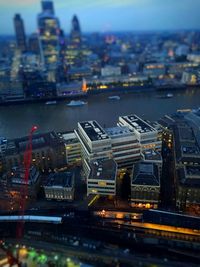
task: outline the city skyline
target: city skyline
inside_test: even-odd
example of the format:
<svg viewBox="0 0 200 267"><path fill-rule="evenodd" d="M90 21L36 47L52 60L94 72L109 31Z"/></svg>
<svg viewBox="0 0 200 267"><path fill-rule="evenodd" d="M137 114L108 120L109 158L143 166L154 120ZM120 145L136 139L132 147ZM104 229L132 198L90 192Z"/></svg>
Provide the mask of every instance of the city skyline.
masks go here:
<svg viewBox="0 0 200 267"><path fill-rule="evenodd" d="M84 1L84 5L80 0L64 2L63 0L58 0L54 2L56 16L60 19L61 26L67 34L70 32L71 24L71 20L74 14L78 15L83 32L91 32L95 31L106 32L112 31L157 30L195 29L200 28L200 22L198 18L198 11L200 7L200 3L198 0L194 0L191 6L190 0L176 1L169 0L164 2L157 0L145 0L105 1L103 0L94 2L90 0ZM41 7L40 0L15 0L11 3L0 0L0 15L4 23L0 27L0 34L14 34L13 18L16 13L20 13L24 21L26 33L36 32L37 28L37 16L41 11Z"/></svg>

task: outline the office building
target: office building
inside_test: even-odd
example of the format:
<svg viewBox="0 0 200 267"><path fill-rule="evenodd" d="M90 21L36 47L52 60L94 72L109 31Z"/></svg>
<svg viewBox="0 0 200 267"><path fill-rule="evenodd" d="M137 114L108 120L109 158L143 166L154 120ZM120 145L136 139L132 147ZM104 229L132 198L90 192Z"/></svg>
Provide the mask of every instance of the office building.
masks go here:
<svg viewBox="0 0 200 267"><path fill-rule="evenodd" d="M88 177L90 170L89 163L94 160L103 159L108 159L112 158L112 152L111 141L109 137L103 128L95 121L87 121L83 122L79 122L78 125L78 129L74 131L81 145L81 154L84 173L85 173L86 177Z"/></svg>
<svg viewBox="0 0 200 267"><path fill-rule="evenodd" d="M108 65L106 66L101 69L101 76L105 77L114 76L120 76L121 74L121 69L122 68L118 67Z"/></svg>
<svg viewBox="0 0 200 267"><path fill-rule="evenodd" d="M68 165L80 165L81 163L81 146L79 141L77 137L74 132L69 132L67 133L62 133L62 135L61 135L64 141L65 148L66 152L66 161Z"/></svg>
<svg viewBox="0 0 200 267"><path fill-rule="evenodd" d="M126 126L116 126L118 127L106 128L105 131L110 138L111 142L112 150L112 155L118 166L118 169L125 168L130 168L132 169L133 164L141 158L140 144L135 135L135 133Z"/></svg>
<svg viewBox="0 0 200 267"><path fill-rule="evenodd" d="M53 1L49 0L42 0L41 2L42 12L47 12L53 14L54 14L54 8Z"/></svg>
<svg viewBox="0 0 200 267"><path fill-rule="evenodd" d="M46 171L50 169L60 168L66 166L66 158L64 142L55 132L48 132L50 133L38 134L33 135L32 144L32 164L42 171ZM24 137L10 140L8 140L6 149L5 153L4 162L7 170L11 170L14 167L23 165L24 154L29 138L28 136Z"/></svg>
<svg viewBox="0 0 200 267"><path fill-rule="evenodd" d="M59 200L66 201L64 200L73 201L74 199L74 173L72 172L60 172L56 173L51 173L43 185L46 199L51 200Z"/></svg>
<svg viewBox="0 0 200 267"><path fill-rule="evenodd" d="M39 41L41 57L43 63L46 68L51 69L55 69L57 65L59 57L59 43L60 27L58 18L55 16L51 9L44 9L38 16L38 23L39 37ZM41 3L45 3L50 2L52 1L45 1Z"/></svg>
<svg viewBox="0 0 200 267"><path fill-rule="evenodd" d="M200 84L200 71L194 70L189 70L187 71L188 70L184 71L182 75L181 82L186 85L196 85Z"/></svg>
<svg viewBox="0 0 200 267"><path fill-rule="evenodd" d="M26 51L26 38L24 26L24 23L20 15L21 14L16 14L14 18L14 23L16 38L17 46L21 51L22 52Z"/></svg>
<svg viewBox="0 0 200 267"><path fill-rule="evenodd" d="M199 129L200 125L200 114L199 109L195 110L186 110L180 111L170 116L166 116L162 118L160 123L172 131L174 142L173 148L174 152L175 185L176 191L176 204L179 209L183 211L193 209L199 208L200 202L199 193L200 195L200 133Z"/></svg>
<svg viewBox="0 0 200 267"><path fill-rule="evenodd" d="M77 45L77 46L81 44L81 30L79 21L77 16L75 14L72 19L71 32L70 34L71 42L73 45Z"/></svg>
<svg viewBox="0 0 200 267"><path fill-rule="evenodd" d="M134 166L131 179L131 206L135 208L156 208L158 207L160 191L160 179L158 167L157 165L153 163L142 162L134 165Z"/></svg>
<svg viewBox="0 0 200 267"><path fill-rule="evenodd" d="M40 53L39 38L38 34L34 33L32 34L31 34L28 40L28 43L29 51L35 54L39 54Z"/></svg>
<svg viewBox="0 0 200 267"><path fill-rule="evenodd" d="M116 195L116 182L117 170L117 166L116 162L112 159L105 159L103 160L97 160L93 161L89 164L90 168L90 171L89 176L87 180L87 195L94 194L108 196Z"/></svg>
<svg viewBox="0 0 200 267"><path fill-rule="evenodd" d="M159 151L161 151L162 141L160 140L159 131L153 127L147 122L143 120L136 115L127 115L129 116L125 116L119 117L119 125L129 127L129 129L133 131L141 146L141 151L143 151L151 149L156 149Z"/></svg>

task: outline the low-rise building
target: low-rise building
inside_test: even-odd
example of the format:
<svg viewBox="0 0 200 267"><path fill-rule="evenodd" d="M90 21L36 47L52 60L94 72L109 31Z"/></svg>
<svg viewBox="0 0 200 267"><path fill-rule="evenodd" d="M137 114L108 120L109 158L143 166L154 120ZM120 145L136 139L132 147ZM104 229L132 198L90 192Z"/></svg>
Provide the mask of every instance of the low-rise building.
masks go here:
<svg viewBox="0 0 200 267"><path fill-rule="evenodd" d="M142 162L134 165L134 166L131 179L131 206L137 208L157 208L158 206L160 191L160 179L158 166L154 163L150 163Z"/></svg>
<svg viewBox="0 0 200 267"><path fill-rule="evenodd" d="M186 209L192 205L200 205L200 165L196 166L189 166L189 165L181 168L177 170L177 182L176 180L177 186L177 206L182 209Z"/></svg>
<svg viewBox="0 0 200 267"><path fill-rule="evenodd" d="M66 201L64 200L73 201L74 199L74 190L75 192L74 183L74 173L72 172L62 172L58 173L51 173L43 186L44 187L45 197L49 200L59 200Z"/></svg>
<svg viewBox="0 0 200 267"><path fill-rule="evenodd" d="M26 193L27 195L23 197L28 198L36 198L38 192L40 188L40 174L38 170L33 166L32 166L29 171L29 176L26 182L25 177L25 169L21 167L15 167L10 170L12 171L7 172L4 176L4 180L6 180L6 186L7 188L4 193L9 193L9 195L15 199L16 198L20 198L22 193ZM27 191L25 188L27 184Z"/></svg>
<svg viewBox="0 0 200 267"><path fill-rule="evenodd" d="M163 163L161 154L158 151L154 150L147 150L145 151L144 151L142 155L143 161L145 163L153 163L157 165L159 170L159 174L161 178L162 169L162 165Z"/></svg>
<svg viewBox="0 0 200 267"><path fill-rule="evenodd" d="M63 137L66 153L66 161L68 165L80 165L81 163L81 146L79 141L77 137L74 132L70 132L66 133L63 133L62 135L62 139Z"/></svg>
<svg viewBox="0 0 200 267"><path fill-rule="evenodd" d="M200 116L199 110L188 110L190 109L180 111L170 116L166 116L160 121L164 126L172 130L174 143L173 147L174 151L174 161L175 177L176 199L176 203L177 207L181 210L185 210L188 208L196 206L198 209L200 205L200 197L199 199L200 191L200 133L199 129L200 123Z"/></svg>
<svg viewBox="0 0 200 267"><path fill-rule="evenodd" d="M91 162L90 165L90 172L89 176L87 180L87 195L94 194L107 196L111 196L116 195L116 182L117 170L117 166L116 162L112 159L106 159L104 160L96 160Z"/></svg>
<svg viewBox="0 0 200 267"><path fill-rule="evenodd" d="M183 72L181 81L183 84L190 85L196 85L200 83L200 72L196 70L188 70L187 72L187 70Z"/></svg>
<svg viewBox="0 0 200 267"><path fill-rule="evenodd" d="M101 70L101 75L105 77L108 76L120 76L121 74L121 68L119 67L107 65L108 66L103 67Z"/></svg>
<svg viewBox="0 0 200 267"><path fill-rule="evenodd" d="M60 168L66 165L66 161L65 148L63 139L54 132L48 132L50 133L38 134L34 134L32 138L32 164L38 168L43 171L51 169ZM24 160L24 153L26 149L27 145L29 141L29 137L28 136L24 137L10 140L8 140L5 152L4 163L7 170L11 170L14 167L22 165Z"/></svg>

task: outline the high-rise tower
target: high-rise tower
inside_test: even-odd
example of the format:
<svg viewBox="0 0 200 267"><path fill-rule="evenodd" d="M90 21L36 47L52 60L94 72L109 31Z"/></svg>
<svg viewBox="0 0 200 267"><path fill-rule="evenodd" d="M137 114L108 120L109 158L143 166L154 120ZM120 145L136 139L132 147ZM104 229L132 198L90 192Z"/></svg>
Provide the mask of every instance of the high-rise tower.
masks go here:
<svg viewBox="0 0 200 267"><path fill-rule="evenodd" d="M42 8L43 8L42 12L38 16L38 23L39 39L41 55L42 60L44 64L47 68L54 68L56 65L58 61L59 53L59 45L60 27L58 18L54 15L53 7L53 3L50 1L42 1Z"/></svg>
<svg viewBox="0 0 200 267"><path fill-rule="evenodd" d="M23 21L20 15L21 14L16 14L14 18L14 24L16 36L17 47L23 52L26 51L26 39L24 25Z"/></svg>
<svg viewBox="0 0 200 267"><path fill-rule="evenodd" d="M54 6L52 1L50 0L42 0L41 3L42 8L42 12L46 12L46 11L52 14L54 14Z"/></svg>
<svg viewBox="0 0 200 267"><path fill-rule="evenodd" d="M79 21L76 15L74 15L72 21L71 36L71 41L74 45L75 44L79 45L81 42L81 30Z"/></svg>

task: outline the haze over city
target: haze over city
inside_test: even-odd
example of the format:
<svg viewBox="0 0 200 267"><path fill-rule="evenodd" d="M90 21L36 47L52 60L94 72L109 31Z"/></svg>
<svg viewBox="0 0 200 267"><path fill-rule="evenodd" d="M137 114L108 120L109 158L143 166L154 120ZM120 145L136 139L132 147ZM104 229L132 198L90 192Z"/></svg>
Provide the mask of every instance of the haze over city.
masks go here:
<svg viewBox="0 0 200 267"><path fill-rule="evenodd" d="M198 29L200 26L199 14L200 4L200 0L181 0L170 0L166 1L154 0L136 0L112 1L100 0L96 1L88 0L83 1L79 0L70 1L58 0L55 3L55 11L61 22L62 26L67 33L70 31L70 20L74 14L77 14L81 22L83 32L99 31L101 32L129 30L162 30L191 29ZM28 34L37 30L37 15L40 11L40 0L16 0L10 1L0 0L0 16L2 22L0 26L0 34L14 34L14 31L12 22L14 14L20 12L25 22L25 29Z"/></svg>

